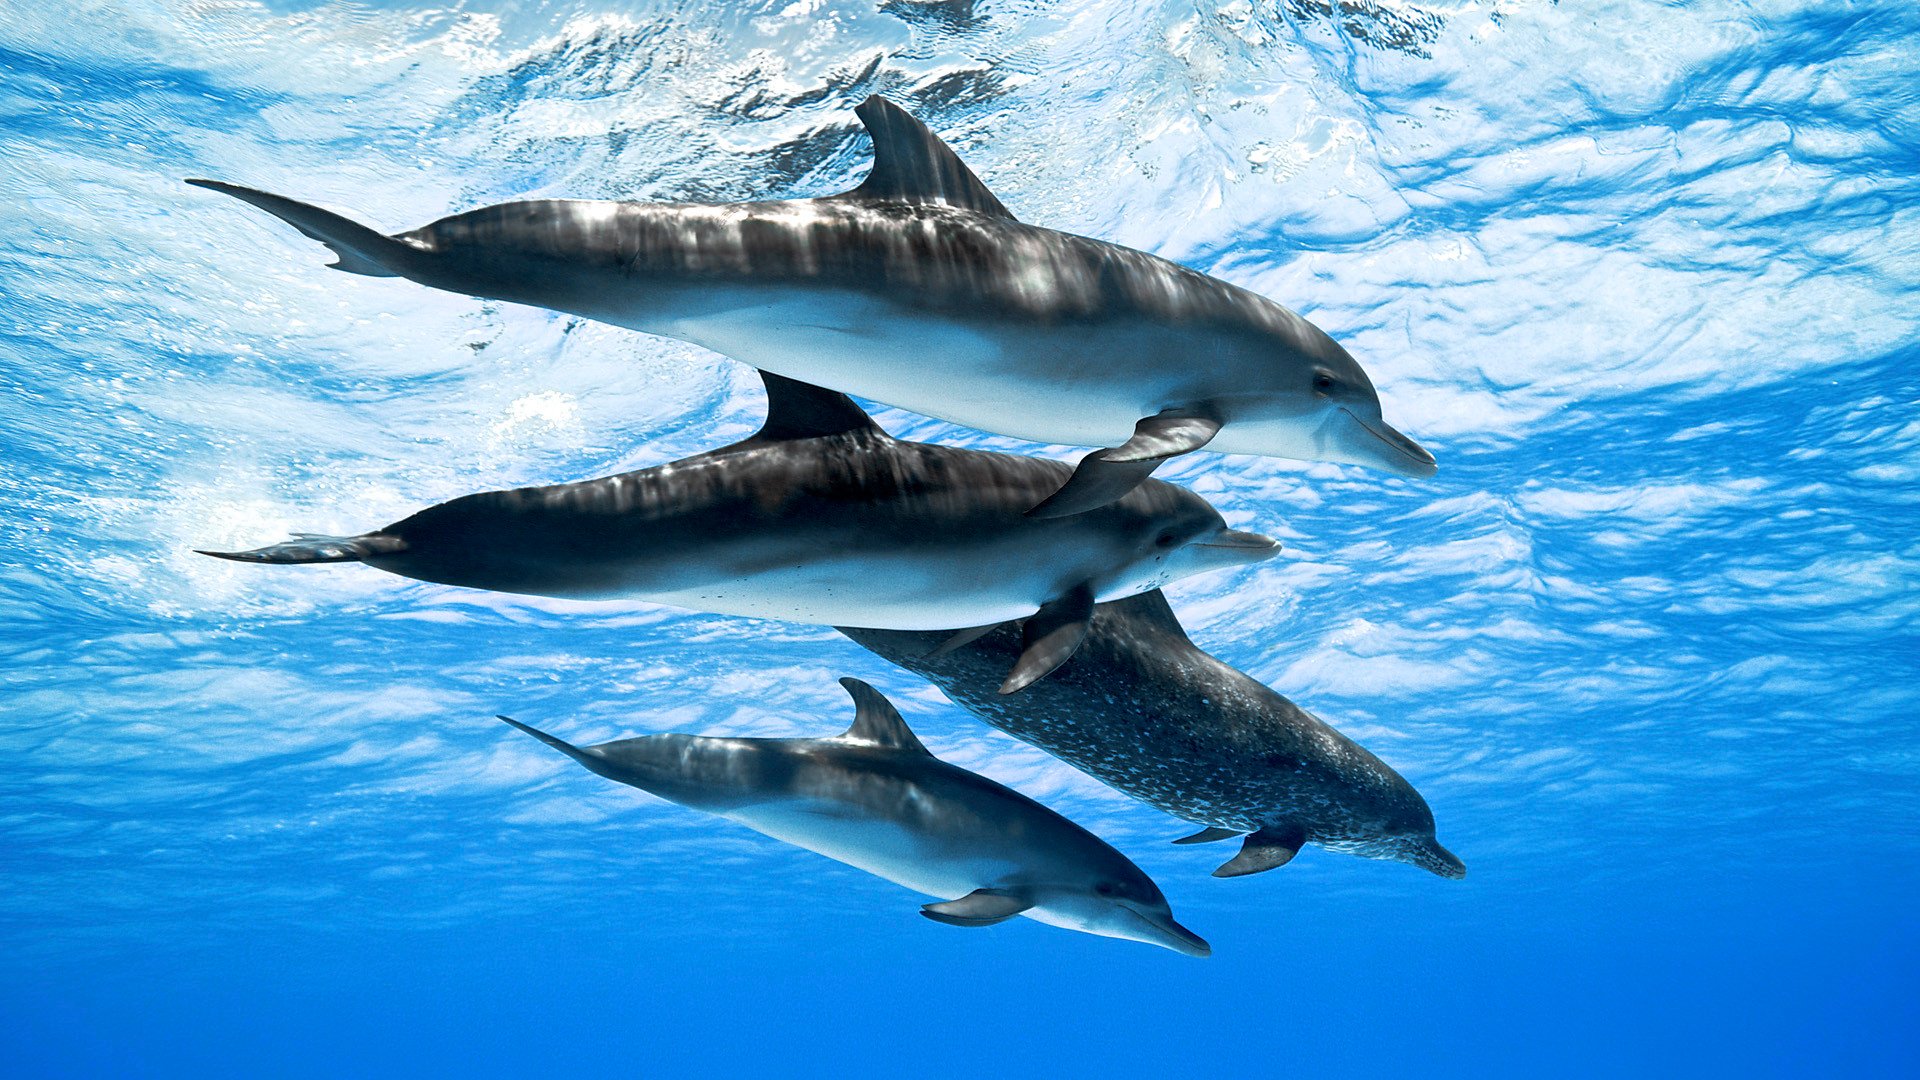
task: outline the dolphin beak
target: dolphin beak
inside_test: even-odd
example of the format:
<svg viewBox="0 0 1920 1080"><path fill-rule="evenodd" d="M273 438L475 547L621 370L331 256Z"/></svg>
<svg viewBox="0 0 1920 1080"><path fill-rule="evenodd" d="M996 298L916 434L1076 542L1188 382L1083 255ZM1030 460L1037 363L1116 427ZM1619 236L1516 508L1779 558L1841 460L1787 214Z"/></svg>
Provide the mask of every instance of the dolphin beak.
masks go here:
<svg viewBox="0 0 1920 1080"><path fill-rule="evenodd" d="M1381 420L1369 421L1342 407L1341 411L1351 423L1343 425L1342 441L1357 463L1370 465L1408 476L1424 478L1435 474L1438 468L1434 457L1417 443Z"/></svg>
<svg viewBox="0 0 1920 1080"><path fill-rule="evenodd" d="M1467 871L1463 862L1435 840L1430 840L1415 854L1414 864L1444 878L1458 880L1466 877Z"/></svg>
<svg viewBox="0 0 1920 1080"><path fill-rule="evenodd" d="M1206 941L1174 920L1170 913L1148 912L1129 907L1127 908L1148 931L1137 940L1172 950L1188 956L1206 957L1211 955L1211 947Z"/></svg>
<svg viewBox="0 0 1920 1080"><path fill-rule="evenodd" d="M1205 541L1196 541L1189 546L1202 550L1207 564L1224 566L1257 563L1272 557L1281 550L1281 543L1273 538L1255 532L1223 529L1220 533Z"/></svg>

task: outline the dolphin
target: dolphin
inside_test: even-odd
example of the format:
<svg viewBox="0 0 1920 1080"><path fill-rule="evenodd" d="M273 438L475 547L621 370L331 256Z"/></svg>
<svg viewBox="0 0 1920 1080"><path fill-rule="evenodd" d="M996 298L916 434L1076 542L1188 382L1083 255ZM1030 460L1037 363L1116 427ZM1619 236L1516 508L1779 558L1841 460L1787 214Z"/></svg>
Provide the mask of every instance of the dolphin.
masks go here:
<svg viewBox="0 0 1920 1080"><path fill-rule="evenodd" d="M1033 510L1039 515L1069 515L1118 498L1169 457L1198 450L1362 464L1419 477L1435 472L1433 456L1385 422L1376 390L1359 364L1326 333L1274 301L1144 252L1019 222L938 136L898 106L876 95L855 110L873 140L874 167L852 191L824 198L720 204L545 200L495 204L389 237L330 211L269 193L214 180L188 180L262 208L333 250L337 269L362 275L401 276L430 287L557 310L702 346L765 370L986 431L1038 442L1105 447L1083 458L1070 483Z"/></svg>
<svg viewBox="0 0 1920 1080"><path fill-rule="evenodd" d="M972 626L955 643L1009 619L1024 619L1027 645L999 688L1010 695L1041 678L1072 656L1096 601L1136 593L1197 572L1265 560L1280 546L1267 536L1230 529L1209 503L1185 489L1153 479L1106 506L1068 518L1039 520L1022 511L1063 481L1069 468L1062 462L895 440L845 395L765 373L768 417L759 433L740 443L660 466L590 481L468 495L369 533L347 537L309 535L250 551L200 553L254 563L358 562L416 579L488 590L579 599L635 598L709 612L814 623L922 630Z"/></svg>
<svg viewBox="0 0 1920 1080"><path fill-rule="evenodd" d="M858 679L842 678L856 705L856 721L843 735L827 738L725 738L660 734L579 747L504 716L498 718L571 757L594 773L741 825L941 900L920 909L931 920L958 926L989 926L1020 915L1051 925L1152 944L1194 956L1210 955L1209 944L1174 920L1166 899L1150 877L1119 851L1063 816L992 780L937 759L924 747L885 696Z"/></svg>
<svg viewBox="0 0 1920 1080"><path fill-rule="evenodd" d="M1213 872L1218 877L1242 876L1285 865L1304 845L1409 863L1450 879L1465 876L1464 864L1436 841L1433 815L1424 799L1404 778L1368 751L1262 684L1194 646L1160 591L1097 605L1075 662L1018 699L992 694L996 673L1019 648L1018 636L1004 627L957 649L940 652L941 635L842 627L841 632L872 652L935 683L954 701L991 725L1047 751L1129 795L1207 828L1177 843L1199 843L1245 836L1240 852Z"/></svg>

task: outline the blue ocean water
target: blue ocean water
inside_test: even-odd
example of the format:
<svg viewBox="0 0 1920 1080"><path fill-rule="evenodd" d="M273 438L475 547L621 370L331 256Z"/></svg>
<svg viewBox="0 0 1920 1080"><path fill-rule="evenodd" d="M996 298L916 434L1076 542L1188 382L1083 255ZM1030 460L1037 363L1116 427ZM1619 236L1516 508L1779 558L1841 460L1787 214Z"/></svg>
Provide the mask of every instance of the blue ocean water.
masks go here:
<svg viewBox="0 0 1920 1080"><path fill-rule="evenodd" d="M948 2L369 4L0 1L0 508L0 1071L9 1076L502 1074L773 1075L1912 1075L1920 1065L1920 728L1920 11L1902 2ZM293 194L399 230L469 206L534 195L728 201L844 190L868 164L851 107L877 91L915 108L1023 219L1151 250L1275 297L1322 325L1368 366L1394 421L1440 457L1437 478L1199 453L1162 471L1288 547L1280 560L1168 590L1196 640L1367 745L1422 790L1467 879L1312 849L1273 873L1216 881L1217 850L1168 846L1190 829L993 730L833 632L644 606L553 602L420 585L360 567L257 568L193 556L309 532L354 533L464 492L598 475L682 457L751 432L762 407L751 373L712 354L567 317L331 272L316 245L181 178L208 175ZM932 749L1062 810L1138 860L1216 953L1206 961L1019 921L964 933L916 917L917 894L588 775L491 719L504 711L584 741L663 730L809 736L847 725L842 674L885 689ZM881 409L896 435L1031 453L1036 448Z"/></svg>

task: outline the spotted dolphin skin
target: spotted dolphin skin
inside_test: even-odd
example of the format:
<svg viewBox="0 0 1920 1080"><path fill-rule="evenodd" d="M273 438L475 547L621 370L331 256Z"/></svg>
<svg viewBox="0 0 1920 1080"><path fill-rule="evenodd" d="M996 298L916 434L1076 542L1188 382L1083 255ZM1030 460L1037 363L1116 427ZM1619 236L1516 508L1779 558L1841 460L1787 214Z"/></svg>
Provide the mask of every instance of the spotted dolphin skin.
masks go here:
<svg viewBox="0 0 1920 1080"><path fill-rule="evenodd" d="M1208 943L1175 921L1160 888L1127 857L1067 818L1001 785L929 754L885 696L856 679L840 680L856 702L856 721L845 734L831 738L716 738L663 733L580 748L506 717L500 718L601 775L691 808L724 817L768 836L826 856L943 901L922 907L927 918L957 926L987 926L1018 916L1102 936L1145 942L1194 956L1210 955Z"/></svg>
<svg viewBox="0 0 1920 1080"><path fill-rule="evenodd" d="M925 676L979 718L1170 814L1208 827L1180 843L1201 843L1246 835L1241 852L1214 872L1225 878L1284 866L1304 844L1409 863L1450 879L1465 876L1465 865L1436 841L1429 805L1407 781L1368 751L1252 678L1210 656L1190 641L1161 593L1155 591L1098 606L1075 662L1018 699L992 693L996 672L1020 649L1017 633L1002 628L958 649L937 653L941 635L842 628L843 633L886 660Z"/></svg>
<svg viewBox="0 0 1920 1080"><path fill-rule="evenodd" d="M370 533L348 537L308 536L250 551L202 553L252 563L360 562L392 573L439 583L505 592L580 599L634 598L716 613L824 624L923 630L991 626L1007 619L1023 619L1028 644L1000 686L1013 694L1065 662L1079 644L1095 601L1136 593L1194 573L1266 559L1280 546L1265 535L1232 530L1204 499L1173 485L1151 480L1109 505L1069 518L1040 520L1023 511L1065 479L1069 468L1060 462L895 440L845 396L768 374L768 421L745 442L665 465L586 482L476 494L444 503Z"/></svg>
<svg viewBox="0 0 1920 1080"><path fill-rule="evenodd" d="M1065 516L1118 498L1168 457L1196 450L1357 463L1419 477L1434 473L1433 456L1385 422L1376 390L1358 363L1324 332L1274 301L1146 253L1019 222L932 131L897 106L873 96L856 110L873 140L874 166L863 184L827 198L711 205L547 200L492 205L389 237L324 209L217 180L188 181L243 199L330 247L348 273L404 277L435 288L549 308L697 344L769 371L994 433L1035 441L1100 447L1036 513Z"/></svg>

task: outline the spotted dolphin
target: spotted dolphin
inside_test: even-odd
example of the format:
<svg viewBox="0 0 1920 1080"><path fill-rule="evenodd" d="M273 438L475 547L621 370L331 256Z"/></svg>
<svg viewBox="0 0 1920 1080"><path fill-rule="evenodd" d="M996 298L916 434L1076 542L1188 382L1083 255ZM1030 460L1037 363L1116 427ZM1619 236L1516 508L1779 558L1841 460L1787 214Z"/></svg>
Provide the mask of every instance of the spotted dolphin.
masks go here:
<svg viewBox="0 0 1920 1080"><path fill-rule="evenodd" d="M1040 442L1100 447L1036 513L1063 516L1118 498L1168 457L1198 450L1365 464L1414 476L1434 473L1433 456L1384 421L1376 390L1359 364L1325 332L1274 301L1148 253L1020 222L928 127L887 100L872 96L855 111L873 139L874 167L852 191L824 198L723 204L542 200L488 206L389 237L327 210L261 191L212 180L189 180L258 206L333 249L344 272L403 277L435 288L549 308L699 345L769 371L990 432Z"/></svg>
<svg viewBox="0 0 1920 1080"><path fill-rule="evenodd" d="M847 396L765 373L769 415L760 432L743 442L672 463L586 482L483 493L452 500L370 533L348 537L307 536L250 551L201 553L253 563L357 562L420 580L504 592L582 599L634 598L709 612L822 624L914 629L992 626L1007 619L1024 620L1026 646L1000 687L1013 694L1068 660L1083 635L1093 605L1202 571L1265 560L1280 546L1267 536L1230 529L1206 500L1156 479L1108 505L1069 518L1040 520L1023 512L1065 479L1064 462L894 440Z"/></svg>
<svg viewBox="0 0 1920 1080"><path fill-rule="evenodd" d="M953 926L988 926L1018 916L1102 936L1145 942L1195 956L1209 955L1208 943L1175 921L1166 900L1151 878L1123 854L1070 820L1009 788L932 756L884 696L859 679L840 679L856 703L856 721L843 735L830 738L723 738L661 733L580 748L504 716L499 718L567 755L596 774L723 818L941 900L921 907L925 917Z"/></svg>
<svg viewBox="0 0 1920 1080"><path fill-rule="evenodd" d="M1197 843L1246 836L1240 852L1214 872L1225 878L1283 866L1304 845L1405 862L1451 879L1465 876L1464 864L1437 842L1429 805L1404 778L1365 749L1257 681L1193 645L1160 591L1099 605L1074 663L1018 699L992 694L996 673L1019 648L1018 635L1004 628L942 653L943 635L843 628L841 632L888 661L925 676L979 718L1172 815L1207 826L1179 843Z"/></svg>

